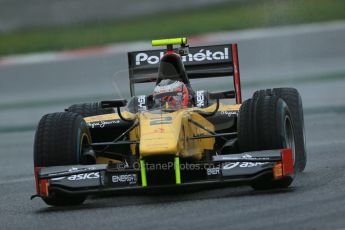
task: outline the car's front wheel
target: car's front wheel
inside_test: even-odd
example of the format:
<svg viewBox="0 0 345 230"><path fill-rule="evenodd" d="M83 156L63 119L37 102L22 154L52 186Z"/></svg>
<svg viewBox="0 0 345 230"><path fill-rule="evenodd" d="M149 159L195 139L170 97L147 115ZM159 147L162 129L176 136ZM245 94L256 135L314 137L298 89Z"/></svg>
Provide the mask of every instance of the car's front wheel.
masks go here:
<svg viewBox="0 0 345 230"><path fill-rule="evenodd" d="M75 113L65 112L48 114L42 117L36 130L34 146L34 167L41 167L57 166L68 165L76 165L81 163L82 153L84 149L86 149L91 142L91 137L87 126L81 115ZM42 199L49 205L58 206L75 205L82 204L85 200L87 196L83 196L68 195L53 191L49 195L49 196Z"/></svg>
<svg viewBox="0 0 345 230"><path fill-rule="evenodd" d="M274 89L259 90L253 93L253 100L257 100L259 98L263 96L270 95L275 95L283 99L287 104L290 110L292 118L294 124L296 139L296 158L298 158L298 164L296 168L300 173L305 169L307 161L306 137L305 131L304 118L303 112L302 99L297 89L293 88L272 88Z"/></svg>
<svg viewBox="0 0 345 230"><path fill-rule="evenodd" d="M250 151L261 150L278 149L291 148L293 154L294 166L296 168L297 160L295 156L296 150L295 142L296 138L293 121L291 115L288 105L279 97L275 95L263 95L258 98L248 100L243 103L240 109L239 116L238 133L239 131L239 146L241 152ZM252 187L255 189L260 189L283 188L288 187L292 182L295 175L287 176L279 180L274 180L273 175L267 175L269 176L260 178L252 183Z"/></svg>

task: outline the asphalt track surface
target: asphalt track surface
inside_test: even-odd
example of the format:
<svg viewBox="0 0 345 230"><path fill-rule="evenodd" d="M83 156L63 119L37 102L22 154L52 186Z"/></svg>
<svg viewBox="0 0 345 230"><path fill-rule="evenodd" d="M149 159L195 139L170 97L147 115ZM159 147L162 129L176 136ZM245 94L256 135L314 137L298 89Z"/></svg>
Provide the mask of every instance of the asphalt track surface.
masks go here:
<svg viewBox="0 0 345 230"><path fill-rule="evenodd" d="M345 121L345 45L345 30L288 35L262 39L239 40L240 62L244 98L248 98L255 89L283 86L293 86L301 92L304 105L308 152L308 162L305 172L298 175L291 188L278 191L255 192L250 187L222 188L190 192L178 194L142 195L124 195L112 197L92 198L86 201L84 205L71 208L55 208L46 206L40 199L30 201L29 196L35 193L34 188L32 153L35 125L43 114L62 110L70 103L118 97L120 93L125 96L126 92L115 92L115 82L123 82L118 88L126 90L126 76L120 81L117 72L125 72L126 60L125 54L99 56L41 64L12 66L0 68L0 157L0 229L164 229L292 229L345 229L345 223Z"/></svg>

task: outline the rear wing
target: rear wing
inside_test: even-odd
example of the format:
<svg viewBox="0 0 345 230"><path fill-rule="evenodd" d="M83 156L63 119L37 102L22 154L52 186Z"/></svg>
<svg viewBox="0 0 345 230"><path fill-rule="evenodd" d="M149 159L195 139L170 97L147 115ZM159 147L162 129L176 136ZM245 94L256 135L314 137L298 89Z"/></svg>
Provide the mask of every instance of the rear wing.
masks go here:
<svg viewBox="0 0 345 230"><path fill-rule="evenodd" d="M233 76L236 95L236 103L242 103L241 95L240 76L238 59L237 44L226 44L224 45L198 46L189 48L189 55L181 57L183 62L189 79L206 78L216 77ZM130 91L132 96L135 94L134 89L134 84L156 81L157 77L160 58L164 55L166 49L158 49L156 50L151 50L130 52L128 53L129 73ZM177 54L178 50L173 49Z"/></svg>

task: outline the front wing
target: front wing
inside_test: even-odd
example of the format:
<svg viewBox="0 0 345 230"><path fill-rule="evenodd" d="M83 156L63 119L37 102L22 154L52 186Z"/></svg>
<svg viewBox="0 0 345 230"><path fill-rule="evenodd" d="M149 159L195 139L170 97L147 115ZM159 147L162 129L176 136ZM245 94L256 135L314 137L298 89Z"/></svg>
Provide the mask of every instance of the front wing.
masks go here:
<svg viewBox="0 0 345 230"><path fill-rule="evenodd" d="M159 188L181 187L224 183L241 184L249 184L258 179L264 176L271 175L273 179L277 180L286 177L293 177L294 172L292 152L290 148L289 149L273 150L249 152L238 154L220 155L214 156L210 163L200 163L195 165L199 168L204 169L206 177L189 181L185 181L183 177L181 178L180 170L181 166L175 157L174 169L176 176L176 183L165 185L152 185L148 184L146 179L145 164L141 164L139 168L130 169L125 165L114 167L114 165L101 164L93 165L81 165L59 166L35 168L36 185L37 195L32 196L47 197L53 192L57 191L70 194L90 194L119 191L136 190L149 190Z"/></svg>

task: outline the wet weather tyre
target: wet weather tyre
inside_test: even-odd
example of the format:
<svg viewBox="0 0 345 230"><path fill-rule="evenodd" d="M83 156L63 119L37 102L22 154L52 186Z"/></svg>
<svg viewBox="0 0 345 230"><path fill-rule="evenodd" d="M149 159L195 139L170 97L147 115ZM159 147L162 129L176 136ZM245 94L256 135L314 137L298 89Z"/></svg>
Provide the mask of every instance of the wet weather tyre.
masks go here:
<svg viewBox="0 0 345 230"><path fill-rule="evenodd" d="M114 112L113 109L109 108L105 109L101 107L101 103L99 102L92 102L90 103L76 104L69 106L66 110L66 111L75 113L79 114L83 117L86 117L100 115L112 113Z"/></svg>
<svg viewBox="0 0 345 230"><path fill-rule="evenodd" d="M296 166L297 171L301 172L305 169L307 161L306 138L305 131L304 118L302 100L300 95L296 88L275 88L273 89L269 89L256 91L253 95L253 100L262 96L269 95L276 95L284 100L287 104L290 110L292 119L294 124L296 140L296 158L298 163Z"/></svg>
<svg viewBox="0 0 345 230"><path fill-rule="evenodd" d="M307 161L306 140L304 120L303 108L301 96L297 90L293 88L273 88L273 92L284 100L287 104L290 110L295 129L296 141L296 156L298 164L296 167L299 172L303 171L305 169Z"/></svg>
<svg viewBox="0 0 345 230"><path fill-rule="evenodd" d="M267 96L262 95L257 98L256 109L256 132L258 143L259 143L258 150L292 148L295 170L297 161L299 160L295 158L296 147L295 142L296 138L294 128L293 120L287 103L277 95ZM273 180L273 175L268 175L270 176L260 178L260 179L252 183L252 188L259 190L265 189L284 188L289 187L294 178L294 175L290 175L278 180Z"/></svg>
<svg viewBox="0 0 345 230"><path fill-rule="evenodd" d="M80 164L82 151L85 148L91 143L91 137L87 126L81 115L75 113L65 112L48 114L42 117L36 131L34 145L34 167L41 167L57 166L68 165L75 165ZM47 198L42 198L48 205L57 206L75 205L82 204L86 198L84 195L80 196L63 194L58 192L52 191Z"/></svg>
<svg viewBox="0 0 345 230"><path fill-rule="evenodd" d="M253 105L252 107L253 102L252 99L247 99L249 100L244 101L241 106L239 111L238 120L238 147L240 152L243 152L252 151L258 148L255 145L255 140L256 136L254 130L255 122L257 122L253 118Z"/></svg>

